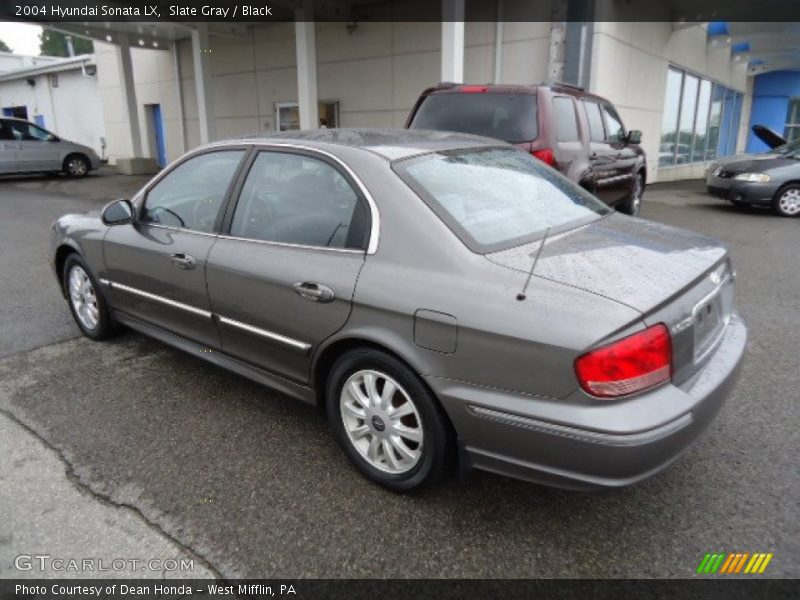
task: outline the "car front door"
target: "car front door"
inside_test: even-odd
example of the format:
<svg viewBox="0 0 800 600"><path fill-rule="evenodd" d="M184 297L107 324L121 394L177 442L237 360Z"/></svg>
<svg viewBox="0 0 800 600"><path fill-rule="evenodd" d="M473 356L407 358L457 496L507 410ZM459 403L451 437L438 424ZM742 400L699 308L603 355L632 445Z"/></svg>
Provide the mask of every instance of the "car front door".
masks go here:
<svg viewBox="0 0 800 600"><path fill-rule="evenodd" d="M357 278L365 258L366 239L370 229L370 211L359 187L341 165L329 157L306 151L262 149L253 156L236 203L223 226L223 232L212 249L207 264L208 293L219 323L223 352L299 383L308 383L312 354L320 343L341 328L349 317Z"/></svg>
<svg viewBox="0 0 800 600"><path fill-rule="evenodd" d="M221 150L205 151L183 160L161 176L135 201L137 217L134 223L110 227L104 240L105 271L104 281L111 289L113 307L133 317L210 347L219 348L220 342L206 288L205 272L208 255L215 241L224 206L236 174L247 152L246 146Z"/></svg>
<svg viewBox="0 0 800 600"><path fill-rule="evenodd" d="M8 121L12 134L16 138L18 147L17 152L17 167L20 172L53 171L59 171L62 167L60 160L60 144L57 137L34 124L23 121Z"/></svg>
<svg viewBox="0 0 800 600"><path fill-rule="evenodd" d="M606 127L607 141L612 154L613 168L613 178L607 182L607 186L610 204L615 204L624 200L631 195L634 185L634 173L637 157L635 151L627 142L627 133L618 114L612 105L607 102L602 102L601 106Z"/></svg>
<svg viewBox="0 0 800 600"><path fill-rule="evenodd" d="M589 129L589 162L591 169L591 184L593 192L598 198L609 204L613 204L617 200L613 187L616 174L615 158L615 152L607 138L603 115L599 103L591 100L582 100L581 103L584 108Z"/></svg>

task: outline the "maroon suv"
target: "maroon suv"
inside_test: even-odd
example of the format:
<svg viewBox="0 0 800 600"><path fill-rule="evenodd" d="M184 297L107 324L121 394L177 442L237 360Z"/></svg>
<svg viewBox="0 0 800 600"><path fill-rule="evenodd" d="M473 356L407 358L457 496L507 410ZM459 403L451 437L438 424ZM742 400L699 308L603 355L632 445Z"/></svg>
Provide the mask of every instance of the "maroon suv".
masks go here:
<svg viewBox="0 0 800 600"><path fill-rule="evenodd" d="M639 213L646 178L646 164L644 152L639 145L642 133L637 130L626 131L617 111L609 101L570 85L555 83L536 85L471 85L443 83L422 92L406 123L406 128L452 131L486 136L513 143L557 169L608 204L623 212L634 215Z"/></svg>

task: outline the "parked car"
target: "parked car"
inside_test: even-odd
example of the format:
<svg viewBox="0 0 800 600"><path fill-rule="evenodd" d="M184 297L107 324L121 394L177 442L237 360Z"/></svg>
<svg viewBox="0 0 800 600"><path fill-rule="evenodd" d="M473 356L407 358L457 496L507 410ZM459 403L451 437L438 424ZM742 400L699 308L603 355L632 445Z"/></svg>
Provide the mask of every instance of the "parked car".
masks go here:
<svg viewBox="0 0 800 600"><path fill-rule="evenodd" d="M650 476L673 461L711 422L733 385L746 341L746 328L733 309L733 273L727 250L716 240L691 232L617 214L590 194L519 148L486 138L438 132L330 129L214 143L192 151L153 179L134 199L111 202L99 213L65 215L52 224L52 257L56 276L79 328L90 339L103 340L120 323L306 402L324 407L334 432L352 463L368 478L391 489L406 490L436 480L455 466L479 468L548 484L580 489L624 486Z"/></svg>
<svg viewBox="0 0 800 600"><path fill-rule="evenodd" d="M100 165L101 160L91 147L64 140L37 125L21 119L11 118L0 118L0 174L35 173L39 172L52 173L62 172L71 177L83 177Z"/></svg>
<svg viewBox="0 0 800 600"><path fill-rule="evenodd" d="M727 200L737 205L757 205L771 207L775 214L787 217L800 217L800 140L787 143L785 139L767 128L757 125L752 130L771 148L764 153L737 155L713 162L706 170L706 188L708 193Z"/></svg>
<svg viewBox="0 0 800 600"><path fill-rule="evenodd" d="M646 156L640 145L641 131L626 130L614 106L606 99L586 92L581 88L564 84L520 85L461 85L443 83L422 92L406 123L406 128L461 132L496 138L516 145L559 171L609 205L627 214L637 215L640 210L646 179Z"/></svg>

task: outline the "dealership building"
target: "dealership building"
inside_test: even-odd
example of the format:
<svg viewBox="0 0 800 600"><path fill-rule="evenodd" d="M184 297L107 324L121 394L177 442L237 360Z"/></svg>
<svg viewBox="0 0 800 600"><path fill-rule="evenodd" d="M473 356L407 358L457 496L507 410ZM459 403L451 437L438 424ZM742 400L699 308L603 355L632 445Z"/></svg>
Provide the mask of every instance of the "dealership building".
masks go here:
<svg viewBox="0 0 800 600"><path fill-rule="evenodd" d="M315 127L402 127L421 91L439 82L530 84L550 80L568 82L610 99L616 106L627 128L642 130L642 144L648 155L648 182L699 177L712 159L757 146L748 133L755 115L782 135L800 131L800 104L791 98L800 88L797 23L758 23L685 20L669 0L650 4L664 9L660 21L634 21L627 4L604 1L604 21L583 21L570 9L575 2L514 2L510 0L443 0L443 21L415 22L381 18L378 7L365 20L325 21L331 16L297 8L292 23L177 22L137 23L124 22L50 24L61 31L94 39L99 96L109 159L130 173L165 164L204 142L256 133Z"/></svg>

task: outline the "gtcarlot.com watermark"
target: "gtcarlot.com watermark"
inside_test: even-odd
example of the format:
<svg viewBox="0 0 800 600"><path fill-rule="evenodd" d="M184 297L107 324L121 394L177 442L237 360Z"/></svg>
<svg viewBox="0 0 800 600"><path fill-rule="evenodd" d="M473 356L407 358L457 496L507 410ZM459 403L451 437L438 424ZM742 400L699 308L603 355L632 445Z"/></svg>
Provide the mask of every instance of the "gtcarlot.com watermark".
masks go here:
<svg viewBox="0 0 800 600"><path fill-rule="evenodd" d="M14 567L20 571L75 572L161 572L194 571L194 560L185 558L130 558L60 557L47 554L20 554L14 558Z"/></svg>

